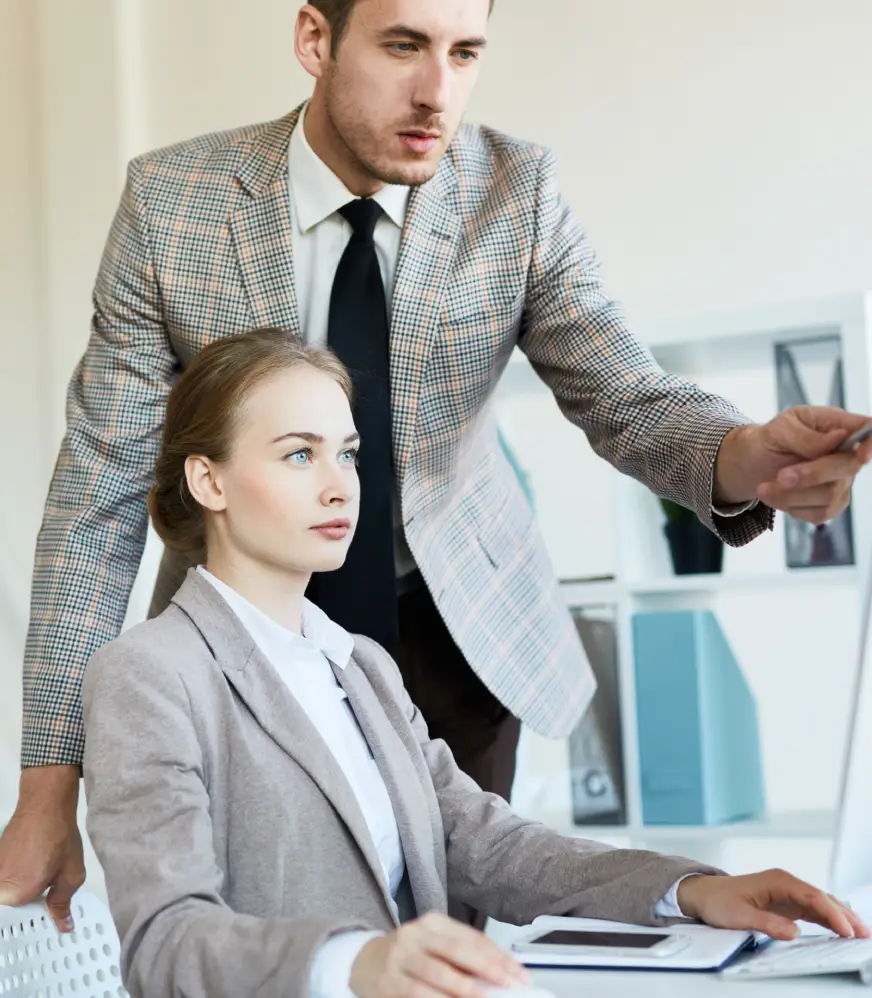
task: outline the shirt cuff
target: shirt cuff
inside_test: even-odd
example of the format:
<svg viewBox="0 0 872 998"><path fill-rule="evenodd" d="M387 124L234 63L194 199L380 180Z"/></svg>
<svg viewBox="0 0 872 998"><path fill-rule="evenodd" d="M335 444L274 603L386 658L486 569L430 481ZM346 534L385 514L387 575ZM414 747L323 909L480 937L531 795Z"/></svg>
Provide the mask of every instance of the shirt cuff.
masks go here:
<svg viewBox="0 0 872 998"><path fill-rule="evenodd" d="M757 507L760 501L755 499L744 503L720 506L716 506L713 502L710 507L711 511L714 515L727 518L739 516Z"/></svg>
<svg viewBox="0 0 872 998"><path fill-rule="evenodd" d="M384 934L376 931L353 930L339 933L331 937L316 953L309 975L310 998L356 998L350 988L350 976L353 965L362 948L370 941Z"/></svg>
<svg viewBox="0 0 872 998"><path fill-rule="evenodd" d="M656 903L654 909L654 916L660 918L682 918L686 917L680 907L678 900L678 890L681 883L689 877L701 875L692 873L679 878L663 898Z"/></svg>

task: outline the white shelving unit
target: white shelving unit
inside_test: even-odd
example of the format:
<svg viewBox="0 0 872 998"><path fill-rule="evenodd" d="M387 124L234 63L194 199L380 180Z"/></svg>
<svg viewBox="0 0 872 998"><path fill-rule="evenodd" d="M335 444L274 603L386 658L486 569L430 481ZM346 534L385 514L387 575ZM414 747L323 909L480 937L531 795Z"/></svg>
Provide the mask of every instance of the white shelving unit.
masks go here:
<svg viewBox="0 0 872 998"><path fill-rule="evenodd" d="M719 607L723 601L752 600L758 611L771 604L782 608L781 617L772 616L771 629L809 626L801 612L784 614L785 601L820 599L844 608L848 625L859 627L859 594L868 572L872 545L872 473L858 476L852 502L855 567L786 569L781 528L743 549L725 549L724 571L718 575L674 576L662 528L663 516L655 496L630 478L611 472L614 515L614 578L564 582L563 590L571 607L612 606L617 626L627 817L626 826L573 826L568 808L545 807L532 815L567 833L659 849L675 845L685 854L708 860L727 839L815 840L826 845L831 841L835 816L832 806L770 814L766 819L710 828L668 828L645 826L642 821L631 628L632 617L638 610ZM872 367L869 360L872 337L872 296L865 294L643 326L637 331L663 368L736 400L750 418L762 422L776 413L774 344L837 333L841 337L846 409L861 412L872 412ZM533 394L548 392L521 352L515 351L502 380L497 406L510 442L514 405ZM821 668L821 682L837 682L830 675L842 676L839 696L848 697L856 640L844 637L837 669ZM518 461L526 467L524 448L515 447ZM829 739L844 737L837 724ZM811 621L811 626L827 627L824 618ZM834 759L842 750L842 743L831 749ZM769 716L782 707L769 704ZM578 575L585 574L585 565L580 563ZM840 774L832 773L835 787Z"/></svg>
<svg viewBox="0 0 872 998"><path fill-rule="evenodd" d="M597 839L615 837L625 837L644 841L653 847L658 843L706 841L727 836L739 839L826 839L832 836L835 830L835 814L828 810L813 811L799 811L770 815L764 818L737 822L726 826L645 826L639 827L598 825L578 826L567 822L565 816L558 812L543 812L539 818L564 834L581 835Z"/></svg>
<svg viewBox="0 0 872 998"><path fill-rule="evenodd" d="M564 581L561 587L568 603L575 606L614 603L618 595L642 598L662 595L713 594L732 591L754 589L762 591L772 588L857 586L858 570L856 566L835 566L806 571L796 570L768 573L729 573L652 577L636 582L623 583L616 580Z"/></svg>

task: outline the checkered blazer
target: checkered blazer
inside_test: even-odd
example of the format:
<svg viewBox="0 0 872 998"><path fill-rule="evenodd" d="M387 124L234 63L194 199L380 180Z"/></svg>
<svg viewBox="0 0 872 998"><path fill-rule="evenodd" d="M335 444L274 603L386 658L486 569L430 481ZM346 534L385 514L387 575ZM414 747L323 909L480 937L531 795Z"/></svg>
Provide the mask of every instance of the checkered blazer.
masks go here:
<svg viewBox="0 0 872 998"><path fill-rule="evenodd" d="M712 470L720 440L743 417L725 402L663 372L630 332L618 306L605 293L590 244L556 187L553 154L482 127L463 126L432 180L411 195L397 271L392 311L391 356L394 456L406 536L417 563L455 640L480 678L512 712L541 734L563 736L575 725L594 691L593 679L528 504L497 442L491 403L495 384L518 343L569 419L585 432L597 453L653 489L694 508L732 544L744 543L769 524L763 508L714 525L710 513ZM148 529L145 501L159 447L166 397L177 374L201 348L218 338L266 324L298 330L286 155L300 109L277 121L196 139L134 159L96 281L92 335L69 386L66 429L38 538L24 676L23 764L80 763L83 747L80 693L81 673L91 654L119 632Z"/></svg>

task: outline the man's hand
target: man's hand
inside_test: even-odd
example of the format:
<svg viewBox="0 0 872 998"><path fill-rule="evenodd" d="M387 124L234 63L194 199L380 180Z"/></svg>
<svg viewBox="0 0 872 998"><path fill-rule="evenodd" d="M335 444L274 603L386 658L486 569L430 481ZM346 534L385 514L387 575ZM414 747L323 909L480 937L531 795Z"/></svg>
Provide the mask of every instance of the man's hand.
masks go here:
<svg viewBox="0 0 872 998"><path fill-rule="evenodd" d="M21 905L37 899L48 887L47 906L59 930L67 933L75 928L69 907L72 897L85 880L83 849L77 822L79 770L73 766L46 766L26 769L21 774L18 805L0 840L0 905Z"/></svg>
<svg viewBox="0 0 872 998"><path fill-rule="evenodd" d="M481 932L441 914L430 913L366 944L359 953L352 967L349 987L358 998L430 998L481 998L488 986L507 987L530 982L529 974L524 967Z"/></svg>
<svg viewBox="0 0 872 998"><path fill-rule="evenodd" d="M851 434L867 422L867 417L831 407L798 406L784 411L766 424L743 426L729 432L722 442L715 468L715 505L740 503L758 498L772 508L784 511L796 518L815 524L827 522L843 511L848 504L854 477L872 457L872 438L850 453L835 453L837 447Z"/></svg>
<svg viewBox="0 0 872 998"><path fill-rule="evenodd" d="M781 870L771 870L747 876L691 876L682 881L678 890L678 903L684 914L715 927L759 931L779 940L793 940L799 932L794 920L799 919L821 925L844 937L854 936L868 938L870 931L853 911L833 897Z"/></svg>

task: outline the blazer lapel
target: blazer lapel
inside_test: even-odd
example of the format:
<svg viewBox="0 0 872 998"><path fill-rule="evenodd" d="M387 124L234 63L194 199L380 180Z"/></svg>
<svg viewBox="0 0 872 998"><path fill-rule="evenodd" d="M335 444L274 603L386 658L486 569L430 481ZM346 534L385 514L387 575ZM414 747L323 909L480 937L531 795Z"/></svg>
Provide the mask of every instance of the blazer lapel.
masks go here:
<svg viewBox="0 0 872 998"><path fill-rule="evenodd" d="M212 586L192 569L173 600L192 620L209 646L226 677L263 729L311 777L347 826L378 883L391 917L397 922L395 907L375 845L353 791L335 757L305 711L263 656L243 625Z"/></svg>
<svg viewBox="0 0 872 998"><path fill-rule="evenodd" d="M274 123L258 141L250 145L236 177L245 193L242 202L230 217L230 228L246 293L256 326L273 326L300 333L299 311L294 277L288 170L288 146L291 134L299 118L299 109Z"/></svg>
<svg viewBox="0 0 872 998"><path fill-rule="evenodd" d="M445 911L447 884L443 858L444 842L436 841L430 817L430 805L422 790L419 778L406 747L387 717L383 707L361 669L352 660L344 670L334 666L334 674L347 695L358 722L370 747L391 799L401 838L408 873L417 912L421 914L432 910Z"/></svg>
<svg viewBox="0 0 872 998"><path fill-rule="evenodd" d="M444 157L436 174L428 183L412 191L402 240L392 304L391 335L391 388L394 431L394 458L398 476L402 474L411 446L421 384L440 323L443 294L452 272L461 229L457 172L449 151Z"/></svg>

